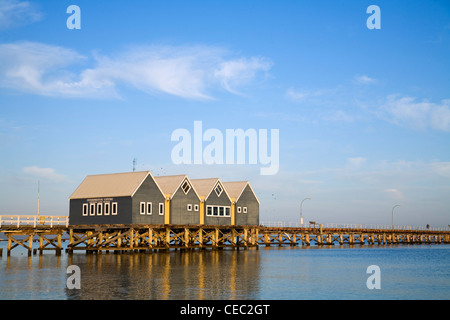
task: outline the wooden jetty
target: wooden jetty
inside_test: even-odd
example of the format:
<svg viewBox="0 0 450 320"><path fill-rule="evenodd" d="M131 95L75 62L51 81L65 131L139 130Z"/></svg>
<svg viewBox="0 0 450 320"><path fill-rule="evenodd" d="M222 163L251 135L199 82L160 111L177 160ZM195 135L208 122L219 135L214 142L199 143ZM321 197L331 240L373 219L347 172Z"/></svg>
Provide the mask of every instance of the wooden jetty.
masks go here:
<svg viewBox="0 0 450 320"><path fill-rule="evenodd" d="M419 244L432 244L450 243L450 231L440 230L407 230L363 228L325 228L321 226L305 227L292 227L193 225L86 225L68 226L68 217L55 217L35 218L38 216L0 216L0 231L8 240L7 255L16 247L23 247L28 250L28 255L39 253L48 250L54 250L56 254L61 254L63 249L62 242L68 242L66 250L69 254L79 250L91 253L113 252L117 253L128 252L139 252L166 251L170 249L182 250L193 249L221 249L225 248L240 249L257 248L261 246L305 246L362 245ZM33 243L40 243L37 247L33 248Z"/></svg>

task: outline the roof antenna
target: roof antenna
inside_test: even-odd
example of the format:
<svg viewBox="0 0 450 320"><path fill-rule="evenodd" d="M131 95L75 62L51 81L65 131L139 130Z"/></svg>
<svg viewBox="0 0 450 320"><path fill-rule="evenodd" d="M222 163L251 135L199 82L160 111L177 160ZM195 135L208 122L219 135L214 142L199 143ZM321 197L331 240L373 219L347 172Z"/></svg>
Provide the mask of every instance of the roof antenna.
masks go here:
<svg viewBox="0 0 450 320"><path fill-rule="evenodd" d="M136 168L137 159L135 157L133 160L133 172L135 172Z"/></svg>

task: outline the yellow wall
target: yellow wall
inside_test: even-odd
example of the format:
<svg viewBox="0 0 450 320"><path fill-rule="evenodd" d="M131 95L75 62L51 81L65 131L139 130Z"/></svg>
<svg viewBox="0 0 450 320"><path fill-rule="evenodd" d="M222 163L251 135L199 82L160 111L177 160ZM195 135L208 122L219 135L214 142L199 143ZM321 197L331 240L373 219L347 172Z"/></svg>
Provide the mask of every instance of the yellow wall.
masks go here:
<svg viewBox="0 0 450 320"><path fill-rule="evenodd" d="M205 215L205 206L204 197L201 197L201 200L199 205L200 207L200 225L204 225Z"/></svg>
<svg viewBox="0 0 450 320"><path fill-rule="evenodd" d="M235 225L236 224L235 213L235 205L236 203L234 198L232 198L231 201L231 225Z"/></svg>
<svg viewBox="0 0 450 320"><path fill-rule="evenodd" d="M170 203L169 196L168 198L166 194L166 196L164 208L164 223L166 224L170 224Z"/></svg>

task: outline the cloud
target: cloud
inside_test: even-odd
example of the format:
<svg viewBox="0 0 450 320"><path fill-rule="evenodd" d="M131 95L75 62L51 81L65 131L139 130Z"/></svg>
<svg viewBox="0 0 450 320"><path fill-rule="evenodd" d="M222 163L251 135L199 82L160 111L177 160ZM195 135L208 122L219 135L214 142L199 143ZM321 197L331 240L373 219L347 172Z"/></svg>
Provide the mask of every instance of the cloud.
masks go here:
<svg viewBox="0 0 450 320"><path fill-rule="evenodd" d="M393 188L389 188L384 190L393 200L404 200L404 196L403 196L402 192L397 189Z"/></svg>
<svg viewBox="0 0 450 320"><path fill-rule="evenodd" d="M416 98L396 95L389 95L387 98L385 103L380 107L381 112L380 116L390 121L400 125L405 125L418 130L423 130L430 128L441 131L450 132L450 100L444 100L439 104L427 101L416 101Z"/></svg>
<svg viewBox="0 0 450 320"><path fill-rule="evenodd" d="M338 89L325 89L307 90L303 89L299 90L296 90L291 88L286 91L286 96L290 99L297 102L302 102L306 100L310 102L314 102L320 101L316 99L318 98L325 97L329 98L330 96L335 97L336 93L337 93Z"/></svg>
<svg viewBox="0 0 450 320"><path fill-rule="evenodd" d="M65 175L59 174L56 173L54 169L50 168L40 168L36 166L31 166L27 167L24 167L21 171L25 173L34 176L34 177L53 181L54 182L61 182L68 181L68 179Z"/></svg>
<svg viewBox="0 0 450 320"><path fill-rule="evenodd" d="M243 58L236 60L230 61L226 61L220 64L219 69L215 71L214 75L221 83L224 88L229 91L236 93L233 88L236 84L236 86L250 82L255 76L257 71L262 71L266 72L271 68L272 64L268 59L264 58L250 57L252 58Z"/></svg>
<svg viewBox="0 0 450 320"><path fill-rule="evenodd" d="M361 84L369 84L376 83L376 79L370 77L366 75L358 75L354 78L356 82L356 83Z"/></svg>
<svg viewBox="0 0 450 320"><path fill-rule="evenodd" d="M362 157L355 157L353 158L349 158L347 159L351 166L355 167L359 167L364 163L368 160L367 159Z"/></svg>
<svg viewBox="0 0 450 320"><path fill-rule="evenodd" d="M324 120L331 121L344 122L353 123L358 116L354 116L350 115L346 112L342 110L335 110L337 111L333 111L328 115L324 116Z"/></svg>
<svg viewBox="0 0 450 320"><path fill-rule="evenodd" d="M237 89L252 82L259 72L268 72L272 63L267 59L260 57L236 57L225 49L209 46L134 46L115 55L105 55L97 54L91 57L84 56L71 49L34 42L20 42L0 45L0 60L5 62L0 67L0 86L31 93L49 96L101 98L120 98L119 87L128 86L149 94L162 93L188 99L211 99L209 91L218 88L236 94ZM93 60L93 66L76 71L76 65L88 63Z"/></svg>
<svg viewBox="0 0 450 320"><path fill-rule="evenodd" d="M87 59L73 50L60 47L30 42L20 42L9 44L0 44L0 59L3 63L0 66L0 86L4 87L13 88L22 91L44 95L76 95L83 86L83 81L76 83L69 80L74 76L68 70L64 70L64 68Z"/></svg>
<svg viewBox="0 0 450 320"><path fill-rule="evenodd" d="M436 173L439 175L450 178L450 162L434 162L430 164L431 169Z"/></svg>
<svg viewBox="0 0 450 320"><path fill-rule="evenodd" d="M41 20L42 14L35 5L27 1L9 0L0 0L0 31L32 23Z"/></svg>

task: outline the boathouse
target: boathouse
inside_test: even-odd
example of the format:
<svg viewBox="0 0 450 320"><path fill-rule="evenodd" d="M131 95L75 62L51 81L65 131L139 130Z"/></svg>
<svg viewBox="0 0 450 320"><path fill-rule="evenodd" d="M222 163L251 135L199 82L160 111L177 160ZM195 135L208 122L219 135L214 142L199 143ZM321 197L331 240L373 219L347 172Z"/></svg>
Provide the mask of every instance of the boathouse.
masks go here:
<svg viewBox="0 0 450 320"><path fill-rule="evenodd" d="M238 181L236 182L223 182L224 187L231 198L232 202L232 206L234 206L235 218L235 225L259 225L259 201L250 184L248 181Z"/></svg>
<svg viewBox="0 0 450 320"><path fill-rule="evenodd" d="M192 184L186 175L175 175L173 176L163 176L155 177L156 182L163 192L168 201L169 211L168 224L183 224L196 225L200 224L200 197L192 186Z"/></svg>
<svg viewBox="0 0 450 320"><path fill-rule="evenodd" d="M204 210L204 225L233 225L231 207L231 199L219 178L211 178L209 179L195 179L191 180L195 189L196 189L203 202Z"/></svg>
<svg viewBox="0 0 450 320"><path fill-rule="evenodd" d="M149 171L135 172L94 175L87 176L84 180L69 198L70 205L69 220L69 225L104 224L164 224L166 212L166 199L164 194Z"/></svg>
<svg viewBox="0 0 450 320"><path fill-rule="evenodd" d="M248 182L230 182L224 185L219 178L190 180L186 175L178 175L154 177L149 171L94 175L87 176L70 197L69 225L107 225L122 224L185 225L259 225L259 202Z"/></svg>

